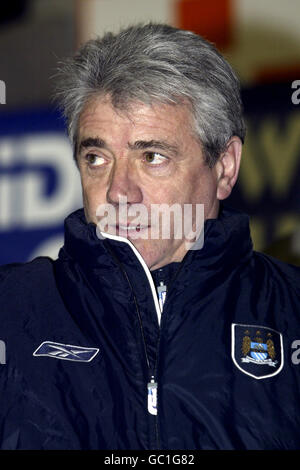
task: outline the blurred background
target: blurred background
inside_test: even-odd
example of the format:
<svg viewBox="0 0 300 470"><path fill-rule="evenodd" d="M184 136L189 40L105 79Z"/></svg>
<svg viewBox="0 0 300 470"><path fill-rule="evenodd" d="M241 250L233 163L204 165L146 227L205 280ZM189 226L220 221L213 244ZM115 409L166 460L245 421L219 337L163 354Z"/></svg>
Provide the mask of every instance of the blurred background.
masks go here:
<svg viewBox="0 0 300 470"><path fill-rule="evenodd" d="M55 258L63 241L63 220L72 211L82 206L79 176L72 159L72 152L67 136L64 122L52 100L57 62L61 59L74 53L81 43L92 37L140 21L160 21L198 33L215 43L236 70L241 80L247 127L247 135L239 180L228 203L247 212L251 218L251 229L255 249L271 254L285 261L300 265L300 0L292 0L165 0L11 0L2 4L0 13L0 264L27 261L39 255L47 255Z"/></svg>

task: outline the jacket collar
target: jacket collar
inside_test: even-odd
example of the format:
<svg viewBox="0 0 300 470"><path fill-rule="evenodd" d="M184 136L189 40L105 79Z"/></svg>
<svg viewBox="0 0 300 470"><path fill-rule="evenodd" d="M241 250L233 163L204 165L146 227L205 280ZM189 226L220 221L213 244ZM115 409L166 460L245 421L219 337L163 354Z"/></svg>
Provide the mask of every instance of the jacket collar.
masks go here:
<svg viewBox="0 0 300 470"><path fill-rule="evenodd" d="M222 204L220 210L218 218L206 220L204 226L204 241L203 248L195 251L191 249L186 255L185 266L197 271L203 269L221 271L227 267L232 268L238 264L242 264L249 261L253 252L253 247L250 234L249 221L249 216L237 210L231 208Z"/></svg>
<svg viewBox="0 0 300 470"><path fill-rule="evenodd" d="M222 205L217 219L209 219L204 222L204 243L201 249L188 251L183 261L184 268L195 271L217 271L230 269L237 265L248 261L252 255L252 244L249 227L249 217L241 212ZM132 269L140 264L133 250L129 244L119 240L101 239L97 236L95 224L87 223L85 217L83 209L78 209L65 219L65 240L64 247L60 253L60 257L70 257L86 268L99 268L104 270L118 268L118 262Z"/></svg>

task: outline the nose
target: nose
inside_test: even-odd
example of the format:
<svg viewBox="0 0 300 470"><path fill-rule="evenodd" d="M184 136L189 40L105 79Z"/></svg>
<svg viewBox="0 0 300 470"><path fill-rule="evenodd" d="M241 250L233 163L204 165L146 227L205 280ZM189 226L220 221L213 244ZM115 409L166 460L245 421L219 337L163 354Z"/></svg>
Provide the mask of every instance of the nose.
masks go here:
<svg viewBox="0 0 300 470"><path fill-rule="evenodd" d="M128 160L124 158L117 161L115 163L110 176L109 186L107 192L107 202L115 205L122 201L126 198L127 204L141 203L143 198L141 189L138 183L137 175L134 169Z"/></svg>

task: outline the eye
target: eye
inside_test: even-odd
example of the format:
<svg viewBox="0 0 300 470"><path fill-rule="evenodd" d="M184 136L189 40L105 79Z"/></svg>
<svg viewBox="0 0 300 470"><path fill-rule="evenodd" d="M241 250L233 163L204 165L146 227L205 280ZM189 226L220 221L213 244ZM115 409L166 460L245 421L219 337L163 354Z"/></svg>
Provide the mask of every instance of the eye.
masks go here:
<svg viewBox="0 0 300 470"><path fill-rule="evenodd" d="M167 157L164 156L159 153L155 152L147 152L145 155L145 162L153 166L162 164L167 161Z"/></svg>
<svg viewBox="0 0 300 470"><path fill-rule="evenodd" d="M98 155L90 153L89 153L85 155L85 158L90 167L98 167L104 164L105 163L105 159L102 157Z"/></svg>

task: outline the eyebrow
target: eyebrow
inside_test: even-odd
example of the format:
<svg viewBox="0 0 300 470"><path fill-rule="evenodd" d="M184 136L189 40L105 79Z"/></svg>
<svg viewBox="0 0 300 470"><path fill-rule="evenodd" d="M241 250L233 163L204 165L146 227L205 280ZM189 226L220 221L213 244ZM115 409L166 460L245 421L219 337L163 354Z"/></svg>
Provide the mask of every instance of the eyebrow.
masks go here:
<svg viewBox="0 0 300 470"><path fill-rule="evenodd" d="M85 148L95 147L100 148L107 148L107 146L103 139L90 137L81 141L79 147L79 153Z"/></svg>
<svg viewBox="0 0 300 470"><path fill-rule="evenodd" d="M156 140L152 140L146 141L142 140L138 140L132 144L128 142L128 147L132 150L145 149L154 148L169 152L171 152L175 155L179 154L179 150L177 146L168 143L164 141ZM103 139L96 137L97 138L92 137L88 137L80 142L79 149L79 153L85 148L95 147L102 149L109 149L106 143Z"/></svg>
<svg viewBox="0 0 300 470"><path fill-rule="evenodd" d="M177 146L175 145L170 144L164 141L160 141L156 140L144 141L141 140L134 142L134 144L128 144L129 149L145 149L154 148L169 152L171 152L176 155L180 152Z"/></svg>

